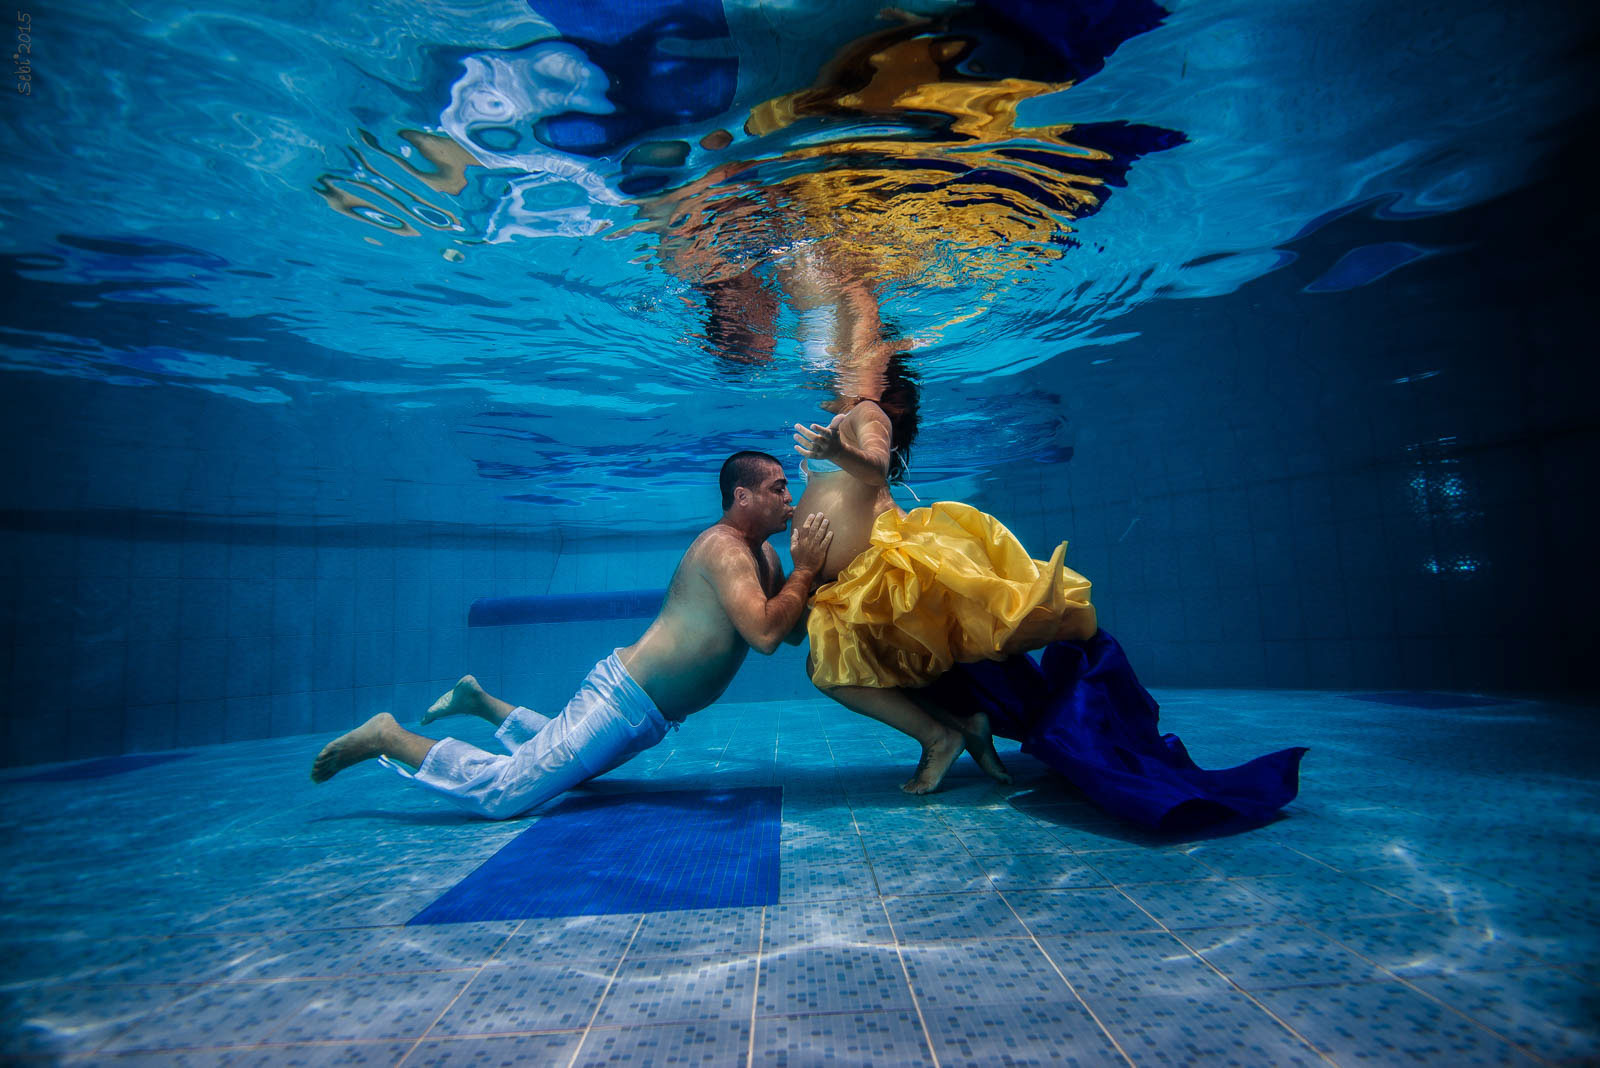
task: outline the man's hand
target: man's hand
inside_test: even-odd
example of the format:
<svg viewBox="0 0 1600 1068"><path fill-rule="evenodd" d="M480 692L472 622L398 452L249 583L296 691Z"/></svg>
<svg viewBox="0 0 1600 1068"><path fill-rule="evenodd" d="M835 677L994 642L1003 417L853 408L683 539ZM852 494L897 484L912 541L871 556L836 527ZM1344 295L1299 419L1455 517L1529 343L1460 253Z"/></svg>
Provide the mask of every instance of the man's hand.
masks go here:
<svg viewBox="0 0 1600 1068"><path fill-rule="evenodd" d="M827 517L818 511L808 515L802 523L793 526L791 536L791 556L796 571L808 570L815 574L821 570L833 537Z"/></svg>
<svg viewBox="0 0 1600 1068"><path fill-rule="evenodd" d="M806 458L832 460L843 451L839 430L814 423L808 428L797 423L794 428L795 451Z"/></svg>

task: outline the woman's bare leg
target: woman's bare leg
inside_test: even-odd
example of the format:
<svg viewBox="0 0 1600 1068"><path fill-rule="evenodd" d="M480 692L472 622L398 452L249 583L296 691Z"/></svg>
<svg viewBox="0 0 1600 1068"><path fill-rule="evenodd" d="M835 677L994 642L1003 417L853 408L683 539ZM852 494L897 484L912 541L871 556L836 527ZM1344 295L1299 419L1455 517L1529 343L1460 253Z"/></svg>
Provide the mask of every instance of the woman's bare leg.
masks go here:
<svg viewBox="0 0 1600 1068"><path fill-rule="evenodd" d="M976 711L962 718L918 690L909 690L907 695L937 721L961 732L968 752L986 774L999 783L1008 784L1012 782L1012 778L1000 759L993 743L992 727L987 713Z"/></svg>
<svg viewBox="0 0 1600 1068"><path fill-rule="evenodd" d="M329 743L315 759L311 773L313 781L321 783L354 764L384 755L416 768L420 767L436 740L406 730L388 713L379 713L360 726Z"/></svg>
<svg viewBox="0 0 1600 1068"><path fill-rule="evenodd" d="M421 720L422 725L427 725L439 719L454 715L475 715L498 727L514 711L514 706L485 692L473 675L466 675L449 691L431 705Z"/></svg>
<svg viewBox="0 0 1600 1068"><path fill-rule="evenodd" d="M900 788L909 794L927 794L936 788L964 747L961 732L941 724L900 690L857 686L819 687L824 693L850 710L882 722L917 740L923 749L915 774Z"/></svg>

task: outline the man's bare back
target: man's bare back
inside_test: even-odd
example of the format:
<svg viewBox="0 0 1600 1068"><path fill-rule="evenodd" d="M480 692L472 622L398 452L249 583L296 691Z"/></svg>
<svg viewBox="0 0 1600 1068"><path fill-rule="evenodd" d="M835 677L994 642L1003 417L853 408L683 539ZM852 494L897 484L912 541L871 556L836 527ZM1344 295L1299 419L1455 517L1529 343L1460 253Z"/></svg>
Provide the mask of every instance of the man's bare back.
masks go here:
<svg viewBox="0 0 1600 1068"><path fill-rule="evenodd" d="M661 611L639 640L618 654L623 663L668 719L678 720L711 704L726 690L751 647L723 605L718 586L719 577L746 556L755 569L758 587L766 599L776 596L786 581L776 551L764 540L756 551L736 529L719 523L702 532L687 549L668 586ZM796 642L804 631L792 632Z"/></svg>

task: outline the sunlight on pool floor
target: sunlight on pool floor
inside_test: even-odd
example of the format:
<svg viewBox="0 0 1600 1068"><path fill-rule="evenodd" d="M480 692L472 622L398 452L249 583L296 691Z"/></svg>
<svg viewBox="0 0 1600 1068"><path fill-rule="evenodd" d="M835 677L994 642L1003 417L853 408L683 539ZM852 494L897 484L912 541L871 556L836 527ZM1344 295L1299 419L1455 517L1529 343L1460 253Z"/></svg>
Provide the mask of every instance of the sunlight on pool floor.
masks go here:
<svg viewBox="0 0 1600 1068"><path fill-rule="evenodd" d="M974 1065L1236 1060L1240 1063L1547 1063L1600 1057L1596 839L1600 834L1589 709L1523 700L1464 711L1384 706L1328 692L1161 691L1164 728L1181 734L1201 765L1224 766L1291 743L1309 745L1299 798L1276 824L1227 838L1162 840L1107 819L1011 744L1001 746L1019 782L996 788L963 759L937 795L914 799L898 793L916 750L889 731L820 701L715 706L590 792L622 794L709 785L783 787L779 903L760 907L405 927L406 921L532 824L475 822L371 764L315 788L305 778L321 736L215 746L94 779L0 780L11 829L3 849L5 935L0 938L0 1055L26 1063L448 1064L519 1058L534 1063L838 1063Z"/></svg>

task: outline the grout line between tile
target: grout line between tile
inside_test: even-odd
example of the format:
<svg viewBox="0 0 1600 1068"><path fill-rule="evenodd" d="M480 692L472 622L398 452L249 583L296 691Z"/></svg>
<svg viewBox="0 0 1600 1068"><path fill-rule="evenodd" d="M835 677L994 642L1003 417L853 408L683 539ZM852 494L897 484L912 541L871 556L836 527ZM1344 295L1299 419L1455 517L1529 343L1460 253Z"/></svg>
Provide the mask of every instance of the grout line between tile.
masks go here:
<svg viewBox="0 0 1600 1068"><path fill-rule="evenodd" d="M1000 888L994 885L994 878L985 871L985 875L989 882L992 892L996 893L1028 935L1029 939L1055 972L1069 991L1128 1065L1133 1068L1134 1062L1122 1045L1080 993L1055 961L1044 949L1037 937ZM939 818L961 842L960 836L941 812ZM962 845L973 860L977 861L963 840Z"/></svg>
<svg viewBox="0 0 1600 1068"><path fill-rule="evenodd" d="M845 802L850 812L851 823L868 869L872 876L879 906L883 912L895 953L902 970L902 975L922 1032L926 1048L935 1068L939 1068L938 1055L923 1013L919 998L911 981L904 953L886 904L883 898L882 888L872 863L854 806L846 795ZM830 755L834 760L837 769L837 759L833 753L832 741L830 737L827 741Z"/></svg>
<svg viewBox="0 0 1600 1068"><path fill-rule="evenodd" d="M526 923L525 919L520 921L515 929L505 935L495 949L473 972L472 977L467 980L445 1006L414 1041L411 1046L396 1064L397 1068L409 1058L466 991L472 985L498 953Z"/></svg>
<svg viewBox="0 0 1600 1068"><path fill-rule="evenodd" d="M762 975L761 966L766 921L768 908L762 905L761 919L755 958L755 968L752 995L749 1038L746 1062L747 1068L754 1068L754 1054L756 1035L756 1023Z"/></svg>
<svg viewBox="0 0 1600 1068"><path fill-rule="evenodd" d="M607 983L596 1003L590 1019L583 1029L582 1036L574 1049L572 1057L568 1064L568 1068L574 1068L587 1041L594 1028L594 1024L613 986L630 949L643 925L645 914L641 914L611 974L607 979Z"/></svg>
<svg viewBox="0 0 1600 1068"><path fill-rule="evenodd" d="M1337 1065L1337 1062L1266 1005L1252 993L1246 990L1199 953L1188 943L1118 885L1113 884L1113 888L1134 906L1143 912L1169 936L1185 948L1189 953L1241 994L1328 1064Z"/></svg>
<svg viewBox="0 0 1600 1068"><path fill-rule="evenodd" d="M107 1055L119 1057L142 1053L169 1053L182 1054L205 1053L236 1053L240 1051L258 1051L336 1048L343 1049L351 1047L397 1045L411 1040L402 1036L390 1038L307 1039L302 1041L286 1042L263 1041L220 1045L216 1044L200 1046L166 1046L117 1051ZM470 1040L485 1037L474 1035L458 1036L437 1036L435 1040ZM82 1059L94 1054L67 1054L68 1061L84 1063ZM23 1058L22 1063L27 1063L35 1056L43 1063L45 1055L18 1055ZM563 1032L546 1032L554 1035Z"/></svg>
<svg viewBox="0 0 1600 1068"><path fill-rule="evenodd" d="M1020 915L1005 897L1004 893L1000 892L1001 898L1017 919L1029 932L1029 939L1056 973L1068 990L1100 1029L1102 1033L1128 1064L1132 1068L1134 1062L1122 1045L1050 955L1045 949Z"/></svg>
<svg viewBox="0 0 1600 1068"><path fill-rule="evenodd" d="M880 894L879 905L883 911L897 959L900 964L908 992L931 1059L935 1068L939 1068L939 1059L928 1028L915 987L911 980L905 959L904 948L900 943L887 907Z"/></svg>
<svg viewBox="0 0 1600 1068"><path fill-rule="evenodd" d="M1333 934L1324 930L1312 921L1306 921L1301 924L1333 942L1390 977L1400 984L1501 1040L1541 1064L1551 1065L1560 1063L1537 1053L1508 1036L1502 1034L1494 1028L1411 982L1407 976L1400 975L1389 968L1368 957Z"/></svg>

